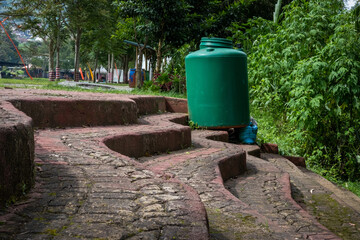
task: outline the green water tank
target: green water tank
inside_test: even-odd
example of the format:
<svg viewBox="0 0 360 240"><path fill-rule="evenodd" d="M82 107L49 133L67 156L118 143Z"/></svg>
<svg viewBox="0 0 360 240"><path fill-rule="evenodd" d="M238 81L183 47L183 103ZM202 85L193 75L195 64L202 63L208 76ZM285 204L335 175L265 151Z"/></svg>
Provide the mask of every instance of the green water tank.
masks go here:
<svg viewBox="0 0 360 240"><path fill-rule="evenodd" d="M189 54L185 59L188 106L189 116L190 120L202 127L215 128L226 128L247 126L250 122L247 65L247 55L240 49L233 49L232 41L220 38L201 38L200 50Z"/></svg>

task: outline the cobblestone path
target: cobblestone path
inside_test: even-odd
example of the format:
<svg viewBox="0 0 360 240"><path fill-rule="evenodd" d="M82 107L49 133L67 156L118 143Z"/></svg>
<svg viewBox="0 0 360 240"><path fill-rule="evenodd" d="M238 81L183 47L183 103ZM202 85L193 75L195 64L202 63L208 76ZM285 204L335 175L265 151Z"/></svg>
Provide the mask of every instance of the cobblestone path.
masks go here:
<svg viewBox="0 0 360 240"><path fill-rule="evenodd" d="M30 200L14 205L13 211L2 217L8 221L0 227L0 238L31 239L157 239L207 239L207 231L205 210L195 192L181 182L171 179L163 180L167 176L157 175L150 171L143 168L130 158L111 151L103 144L99 140L112 134L132 132L143 133L151 131L163 130L169 127L164 124L160 127L153 126L144 131L144 126L129 126L88 128L78 128L59 130L48 129L35 131L37 184L32 191Z"/></svg>

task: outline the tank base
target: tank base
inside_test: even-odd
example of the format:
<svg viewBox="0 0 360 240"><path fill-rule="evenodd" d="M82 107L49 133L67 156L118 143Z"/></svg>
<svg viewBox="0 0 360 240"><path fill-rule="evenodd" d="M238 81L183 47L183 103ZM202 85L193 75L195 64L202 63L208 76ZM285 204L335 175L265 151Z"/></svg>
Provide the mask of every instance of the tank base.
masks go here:
<svg viewBox="0 0 360 240"><path fill-rule="evenodd" d="M242 128L248 126L247 124L243 124L245 125L241 125L225 126L217 126L209 127L199 126L199 128L205 128L211 130L224 130L232 128Z"/></svg>

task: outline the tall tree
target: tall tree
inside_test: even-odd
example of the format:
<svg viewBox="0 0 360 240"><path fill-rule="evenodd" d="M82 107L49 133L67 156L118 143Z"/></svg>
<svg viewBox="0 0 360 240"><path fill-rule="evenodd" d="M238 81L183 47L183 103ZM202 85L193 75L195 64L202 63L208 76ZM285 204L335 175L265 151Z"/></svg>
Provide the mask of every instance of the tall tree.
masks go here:
<svg viewBox="0 0 360 240"><path fill-rule="evenodd" d="M125 29L131 33L131 39L137 43L136 50L136 62L135 60L136 70L135 85L136 87L141 85L142 59L142 54L148 43L149 37L152 33L151 22L145 18L144 10L146 12L144 2L139 0L131 0L129 1L118 1L118 11L120 15L126 21L123 21L118 24L118 28L117 35L121 37L121 29Z"/></svg>
<svg viewBox="0 0 360 240"><path fill-rule="evenodd" d="M124 42L125 40L136 41L134 35L135 37L135 32L133 20L132 18L125 18L125 19L120 17L118 20L115 33L113 34L113 38L117 40L116 42L117 42L116 46L119 48L118 53L121 60L123 72L123 79L125 83L128 83L128 71L129 63L133 58L135 54L134 48L128 44Z"/></svg>
<svg viewBox="0 0 360 240"><path fill-rule="evenodd" d="M6 14L20 20L22 22L21 29L26 30L30 30L33 36L41 38L48 47L48 54L49 76L49 80L54 80L55 76L54 69L54 54L56 49L57 33L60 31L58 22L60 17L61 11L58 10L62 7L59 0L51 0L47 1L37 0L14 0L8 11L4 14Z"/></svg>
<svg viewBox="0 0 360 240"><path fill-rule="evenodd" d="M157 60L155 72L159 74L160 70L162 61L162 52L164 44L173 45L177 47L184 43L185 34L187 27L187 16L189 11L190 5L188 5L186 1L172 0L167 0L157 1L151 0L153 1L144 1L145 9L144 13L144 17L149 20L152 24L152 30L154 35L154 39L158 41L157 48Z"/></svg>
<svg viewBox="0 0 360 240"><path fill-rule="evenodd" d="M119 1L118 4L120 12L124 17L130 17L134 18L135 38L142 38L143 45L138 47L140 57L148 42L153 41L157 42L157 62L155 71L157 74L160 70L162 59L163 48L165 44L175 44L184 41L184 34L186 30L186 22L189 5L183 0L162 0L158 1L152 0L131 0L127 1ZM139 58L139 65L141 65L142 58Z"/></svg>
<svg viewBox="0 0 360 240"><path fill-rule="evenodd" d="M96 1L90 0L63 0L66 9L65 13L66 25L70 32L71 36L75 43L74 50L75 54L74 63L74 71L75 79L77 82L79 77L78 75L79 71L80 59L80 48L81 40L83 33L92 28L93 24L96 24L100 21L102 17L106 18L107 13L103 8L108 4L108 0L100 0Z"/></svg>
<svg viewBox="0 0 360 240"><path fill-rule="evenodd" d="M92 24L87 27L83 34L83 41L81 45L81 56L85 58L90 62L94 63L95 69L98 63L105 65L108 55L114 54L114 58L118 58L122 52L122 47L123 43L118 38L114 38L113 35L115 35L116 30L118 21L118 15L114 8L112 4L112 0L109 0L102 2L101 13L92 16ZM108 71L108 76L112 75L109 68Z"/></svg>

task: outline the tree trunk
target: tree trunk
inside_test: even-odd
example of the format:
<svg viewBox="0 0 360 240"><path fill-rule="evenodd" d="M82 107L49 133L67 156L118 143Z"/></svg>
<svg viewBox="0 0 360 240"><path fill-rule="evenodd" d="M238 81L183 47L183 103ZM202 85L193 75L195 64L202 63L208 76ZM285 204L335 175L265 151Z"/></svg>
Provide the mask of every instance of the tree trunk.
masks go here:
<svg viewBox="0 0 360 240"><path fill-rule="evenodd" d="M275 12L273 14L273 20L276 25L278 22L281 8L282 0L278 0L276 5L275 6Z"/></svg>
<svg viewBox="0 0 360 240"><path fill-rule="evenodd" d="M58 82L60 79L60 64L59 66L60 52L59 54L60 50L60 47L57 47L56 54L56 74L55 78Z"/></svg>
<svg viewBox="0 0 360 240"><path fill-rule="evenodd" d="M139 55L138 51L138 47L136 47L135 61L135 68L137 68L138 62L138 53Z"/></svg>
<svg viewBox="0 0 360 240"><path fill-rule="evenodd" d="M79 63L80 59L79 54L80 42L82 31L82 29L78 27L75 39L75 56L74 77L75 81L79 81Z"/></svg>
<svg viewBox="0 0 360 240"><path fill-rule="evenodd" d="M50 81L54 81L55 80L54 69L54 41L55 40L51 39L49 41L49 63L48 61L49 66L48 75L49 75L48 77Z"/></svg>
<svg viewBox="0 0 360 240"><path fill-rule="evenodd" d="M60 40L61 22L61 14L60 14L58 19L57 26L57 32L56 49L56 74L55 78L58 82L60 79Z"/></svg>
<svg viewBox="0 0 360 240"><path fill-rule="evenodd" d="M135 77L133 76L134 85L136 88L137 84L136 86L137 82L137 78L136 76L138 71L138 67L137 67L138 65L139 51L138 47L139 49L138 45L136 48L135 61Z"/></svg>
<svg viewBox="0 0 360 240"><path fill-rule="evenodd" d="M46 62L45 57L43 61L42 72L42 78L46 78L46 72L45 74L46 66Z"/></svg>
<svg viewBox="0 0 360 240"><path fill-rule="evenodd" d="M142 69L142 63L143 55L142 57L143 53L142 55L143 50L140 46L138 52L138 60L136 68L136 76L135 87L139 87L139 89L141 85Z"/></svg>
<svg viewBox="0 0 360 240"><path fill-rule="evenodd" d="M162 71L164 71L167 65L167 59L168 58L164 57L163 62Z"/></svg>
<svg viewBox="0 0 360 240"><path fill-rule="evenodd" d="M125 55L123 59L123 82L127 84L128 84L128 70L129 60L129 56L127 55Z"/></svg>
<svg viewBox="0 0 360 240"><path fill-rule="evenodd" d="M120 85L121 79L121 68L117 69L117 66L115 61L115 66L117 77L117 83L119 83ZM121 65L118 66L121 67Z"/></svg>
<svg viewBox="0 0 360 240"><path fill-rule="evenodd" d="M111 56L109 52L108 56L108 60L107 73L107 82L110 83L110 72L111 60Z"/></svg>
<svg viewBox="0 0 360 240"><path fill-rule="evenodd" d="M101 78L101 71L100 73L101 69L101 66L99 66L98 73L98 82L100 82Z"/></svg>
<svg viewBox="0 0 360 240"><path fill-rule="evenodd" d="M160 39L158 44L157 55L157 59L155 73L157 74L161 73L160 72L162 61L162 51L163 41L164 41L163 37L161 38Z"/></svg>
<svg viewBox="0 0 360 240"><path fill-rule="evenodd" d="M97 77L96 78L96 73L98 58L97 60L97 55L96 53L95 62L95 66L94 71L96 71L92 74L94 74L93 77L93 81L95 84Z"/></svg>
<svg viewBox="0 0 360 240"><path fill-rule="evenodd" d="M110 71L111 77L111 81L113 84L114 80L114 55L112 52L111 57L111 73Z"/></svg>
<svg viewBox="0 0 360 240"><path fill-rule="evenodd" d="M135 86L140 88L142 84L142 67L143 53L146 48L148 40L148 38L146 35L145 40L143 46L143 47L138 46L139 50L138 58L138 62L136 70L136 79Z"/></svg>
<svg viewBox="0 0 360 240"><path fill-rule="evenodd" d="M117 69L117 73L118 81L119 85L121 82L121 69Z"/></svg>
<svg viewBox="0 0 360 240"><path fill-rule="evenodd" d="M149 70L148 69L147 58L148 60L147 56L147 52L145 49L145 71Z"/></svg>

